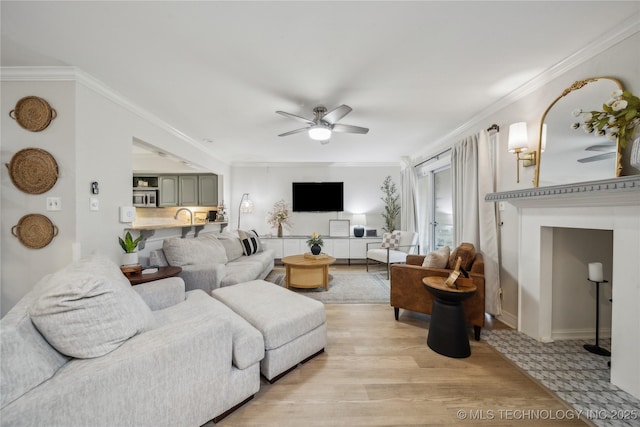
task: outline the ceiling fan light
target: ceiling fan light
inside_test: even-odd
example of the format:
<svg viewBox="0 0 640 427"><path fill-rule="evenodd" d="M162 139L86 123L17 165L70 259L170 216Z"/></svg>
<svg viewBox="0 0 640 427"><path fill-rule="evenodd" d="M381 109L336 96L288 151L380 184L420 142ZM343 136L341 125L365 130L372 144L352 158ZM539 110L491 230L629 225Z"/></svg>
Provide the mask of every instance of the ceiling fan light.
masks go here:
<svg viewBox="0 0 640 427"><path fill-rule="evenodd" d="M320 125L315 125L310 127L308 133L310 138L314 140L320 141L324 141L330 139L331 135L331 130L327 127Z"/></svg>

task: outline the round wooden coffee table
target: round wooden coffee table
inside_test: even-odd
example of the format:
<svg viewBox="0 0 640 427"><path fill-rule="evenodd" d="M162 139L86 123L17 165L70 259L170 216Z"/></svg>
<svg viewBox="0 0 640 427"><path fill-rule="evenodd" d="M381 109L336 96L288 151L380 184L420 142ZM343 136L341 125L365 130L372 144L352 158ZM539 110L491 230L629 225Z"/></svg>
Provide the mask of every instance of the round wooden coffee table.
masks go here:
<svg viewBox="0 0 640 427"><path fill-rule="evenodd" d="M329 275L328 272L329 265L333 264L336 260L335 258L327 255L312 256L303 254L304 255L295 255L282 258L282 262L286 267L286 288L292 287L301 288L312 288L323 287L328 290Z"/></svg>

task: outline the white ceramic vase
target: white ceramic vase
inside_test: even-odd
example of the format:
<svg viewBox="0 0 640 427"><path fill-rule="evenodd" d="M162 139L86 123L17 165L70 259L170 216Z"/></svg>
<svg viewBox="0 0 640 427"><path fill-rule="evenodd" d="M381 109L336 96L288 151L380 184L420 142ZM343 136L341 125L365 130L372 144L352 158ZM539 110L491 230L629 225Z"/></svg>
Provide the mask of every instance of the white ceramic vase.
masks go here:
<svg viewBox="0 0 640 427"><path fill-rule="evenodd" d="M123 254L122 259L122 266L128 266L137 265L139 260L138 254L139 253L136 252L132 253L127 253Z"/></svg>

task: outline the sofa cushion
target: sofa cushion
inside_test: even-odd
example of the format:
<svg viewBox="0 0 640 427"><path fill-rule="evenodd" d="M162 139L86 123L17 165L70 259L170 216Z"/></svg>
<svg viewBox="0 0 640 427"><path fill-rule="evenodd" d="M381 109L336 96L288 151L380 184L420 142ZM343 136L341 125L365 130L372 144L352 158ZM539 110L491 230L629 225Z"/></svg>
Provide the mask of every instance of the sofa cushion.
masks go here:
<svg viewBox="0 0 640 427"><path fill-rule="evenodd" d="M267 351L278 348L286 344L325 323L326 319L324 305L320 302L288 290L272 283L261 280L256 280L229 287L216 289L212 292L212 296L219 300L251 324L262 333L264 340L264 346Z"/></svg>
<svg viewBox="0 0 640 427"><path fill-rule="evenodd" d="M225 273L220 283L220 287L223 287L257 279L262 279L274 268L274 249L266 249L249 257L244 256L233 262L228 263L225 267Z"/></svg>
<svg viewBox="0 0 640 427"><path fill-rule="evenodd" d="M214 236L210 234L194 238L173 238L164 240L163 245L163 250L169 264L173 266L180 266L204 264L226 264L228 261L224 245Z"/></svg>
<svg viewBox="0 0 640 427"><path fill-rule="evenodd" d="M237 230L241 243L242 248L245 255L249 256L255 254L261 250L259 237L254 230L248 231L241 230Z"/></svg>
<svg viewBox="0 0 640 427"><path fill-rule="evenodd" d="M449 246L445 246L437 250L429 253L425 256L422 265L424 267L445 269L449 263L450 251Z"/></svg>
<svg viewBox="0 0 640 427"><path fill-rule="evenodd" d="M157 312L159 326L175 323L198 316L210 316L214 313L216 320L227 321L232 337L232 363L239 369L245 369L259 362L264 356L264 349L263 338L259 331L225 305L200 290L187 291L185 301Z"/></svg>
<svg viewBox="0 0 640 427"><path fill-rule="evenodd" d="M474 245L470 243L465 242L460 244L450 255L448 268L453 269L459 256L462 260L461 267L466 270L470 270L472 266L476 256L476 251Z"/></svg>
<svg viewBox="0 0 640 427"><path fill-rule="evenodd" d="M244 255L243 248L239 237L237 233L223 232L218 235L217 237L220 242L224 246L227 257L229 263L239 258Z"/></svg>
<svg viewBox="0 0 640 427"><path fill-rule="evenodd" d="M53 376L69 359L51 347L36 329L27 314L25 312L18 321L9 323L7 318L3 319L0 334L0 363L1 367L0 386L0 408L4 407L30 390Z"/></svg>
<svg viewBox="0 0 640 427"><path fill-rule="evenodd" d="M43 279L51 282L30 308L29 313L35 326L50 344L63 354L78 358L89 358L101 356L114 350L131 337L153 326L153 316L150 309L133 289L116 264L104 257L92 256L73 264Z"/></svg>
<svg viewBox="0 0 640 427"><path fill-rule="evenodd" d="M399 244L399 236L397 233L393 232L389 233L387 232L383 234L382 242L380 247L383 248L395 249Z"/></svg>

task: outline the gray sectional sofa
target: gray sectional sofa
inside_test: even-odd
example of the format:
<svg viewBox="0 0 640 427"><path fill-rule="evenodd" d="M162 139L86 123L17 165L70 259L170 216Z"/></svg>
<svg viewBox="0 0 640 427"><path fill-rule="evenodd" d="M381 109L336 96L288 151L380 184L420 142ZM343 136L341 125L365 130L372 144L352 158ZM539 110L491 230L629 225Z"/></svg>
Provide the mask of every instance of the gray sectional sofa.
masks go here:
<svg viewBox="0 0 640 427"><path fill-rule="evenodd" d="M217 234L207 234L192 238L171 238L164 241L160 260L164 257L169 265L182 267L180 277L184 279L187 290L201 289L210 294L213 290L223 287L258 279L264 279L274 267L275 250L269 249L264 249L257 238L257 252L246 255L240 238L236 231L229 231Z"/></svg>
<svg viewBox="0 0 640 427"><path fill-rule="evenodd" d="M132 287L114 263L100 256L91 256L42 279L0 322L1 377L0 425L93 426L135 425L140 426L197 426L217 417L251 397L260 387L260 362L264 356L264 341L260 332L223 304L200 290L185 292L183 279L172 278Z"/></svg>

